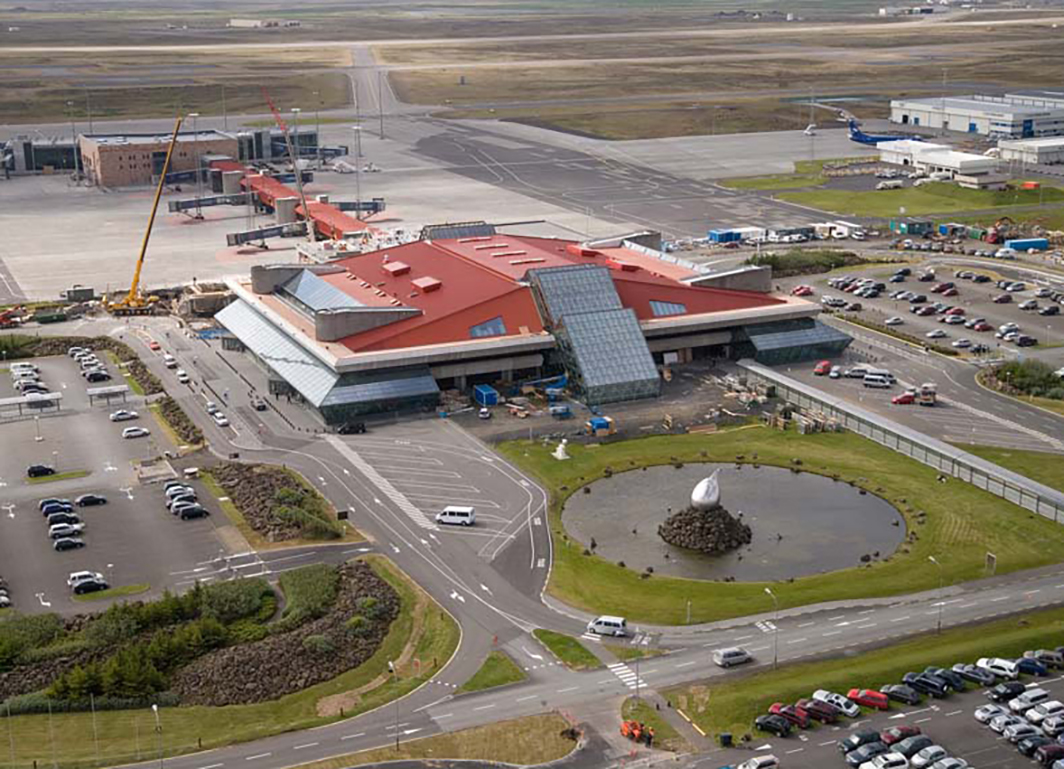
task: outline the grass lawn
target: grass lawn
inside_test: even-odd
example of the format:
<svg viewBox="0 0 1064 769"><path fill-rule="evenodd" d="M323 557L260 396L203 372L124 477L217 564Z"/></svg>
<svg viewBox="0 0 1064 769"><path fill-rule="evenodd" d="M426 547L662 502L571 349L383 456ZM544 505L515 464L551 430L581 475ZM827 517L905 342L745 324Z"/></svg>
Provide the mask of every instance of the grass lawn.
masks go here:
<svg viewBox="0 0 1064 769"><path fill-rule="evenodd" d="M719 683L680 686L661 692L712 737L726 730L738 736L751 731L753 719L775 701L792 702L818 688L845 692L851 687L878 688L884 684L898 682L905 673L932 665L948 667L959 661L971 662L982 656L1018 657L1027 649L1058 646L1064 626L1064 609L1053 609L993 622L947 630L940 635L930 634L863 653L846 656L844 664L837 659L783 665L776 671L769 670L744 676L730 676ZM818 726L822 733L830 731Z"/></svg>
<svg viewBox="0 0 1064 769"><path fill-rule="evenodd" d="M85 477L91 474L90 470L81 469L58 473L51 475L27 478L27 483L35 485L65 480Z"/></svg>
<svg viewBox="0 0 1064 769"><path fill-rule="evenodd" d="M629 623L684 624L689 600L692 622L705 622L770 610L773 604L763 591L767 583L728 583L655 576L649 578L594 555L584 556L582 546L568 539L561 522L561 511L567 497L584 485L602 477L609 466L615 472L677 461L733 462L741 460L789 467L799 457L803 470L836 477L876 493L896 506L919 537L915 543L903 546L890 558L870 565L771 584L783 608L826 601L903 594L937 587L939 575L927 556L935 555L942 564L947 585L982 577L986 551L996 552L999 573L1058 563L1064 556L1064 533L1056 524L960 481L938 484L936 471L851 433L803 435L753 425L709 434L650 437L600 445L594 449L570 444L571 459L560 463L550 455L554 445L521 441L504 443L498 448L505 456L538 477L551 494L549 519L556 548L549 589L556 598L589 612L627 616ZM920 511L925 513L924 523L916 523Z"/></svg>
<svg viewBox="0 0 1064 769"><path fill-rule="evenodd" d="M534 635L557 659L573 670L579 670L594 669L602 666L601 661L594 655L582 646L580 642L574 637L545 629L535 629Z"/></svg>
<svg viewBox="0 0 1064 769"><path fill-rule="evenodd" d="M270 702L224 707L181 707L160 709L165 757L170 757L199 750L198 740L207 749L329 723L341 718L340 703L345 717L371 710L415 689L434 675L452 656L460 639L456 621L385 557L367 555L366 560L401 595L402 609L378 651L363 665L336 678ZM156 757L153 714L149 709L98 712L95 719L102 753L98 762L95 756L91 713L66 713L53 715L54 750L61 767L111 766ZM0 730L7 734L9 725L15 746L14 769L51 765L53 748L47 715L14 715ZM388 660L398 660L398 679L388 675Z"/></svg>
<svg viewBox="0 0 1064 769"><path fill-rule="evenodd" d="M148 405L148 409L163 432L175 447L180 447L188 445L186 441L182 440L169 422L164 416L158 404L153 403Z"/></svg>
<svg viewBox="0 0 1064 769"><path fill-rule="evenodd" d="M251 546L255 550L288 548L327 544L345 544L364 541L364 537L358 531L348 524L344 525L344 537L333 540L318 540L301 538L272 542L267 540L251 528L244 516L229 497L227 493L209 472L203 471L199 477L204 485L217 500L219 505L229 520L240 532Z"/></svg>
<svg viewBox="0 0 1064 769"><path fill-rule="evenodd" d="M1038 451L1010 449L988 446L956 444L959 448L1046 485L1064 492L1064 454Z"/></svg>
<svg viewBox="0 0 1064 769"><path fill-rule="evenodd" d="M133 393L142 396L145 394L143 387L139 383L122 363L116 354L111 350L105 349L104 352L106 356L123 377Z"/></svg>
<svg viewBox="0 0 1064 769"><path fill-rule="evenodd" d="M74 600L88 602L119 597L135 595L147 592L150 588L149 583L137 583L111 588L107 590L84 594L74 595Z"/></svg>
<svg viewBox="0 0 1064 769"><path fill-rule="evenodd" d="M576 747L574 742L561 736L561 732L570 726L558 713L547 713L429 737L402 743L398 751L392 746L300 765L297 769L346 769L353 766L378 765L390 761L424 759L441 759L498 762L516 765L536 765L558 760L569 754Z"/></svg>
<svg viewBox="0 0 1064 769"><path fill-rule="evenodd" d="M629 697L624 701L621 711L621 719L638 721L654 729L654 740L653 747L660 749L681 753L690 751L690 746L673 726L662 717L660 713L645 700Z"/></svg>
<svg viewBox="0 0 1064 769"><path fill-rule="evenodd" d="M910 187L901 189L857 192L849 190L818 190L784 193L780 195L781 199L831 212L861 216L875 216L887 218L897 215L900 206L905 206L909 215L921 215L935 213L948 213L1022 205L1038 205L1041 198L1045 203L1064 202L1064 190L1048 187L1041 190L1028 190L1012 189L1000 192L964 189L949 183L931 183L918 188Z"/></svg>
<svg viewBox="0 0 1064 769"><path fill-rule="evenodd" d="M645 659L662 655L666 652L660 649L638 646L633 646L629 644L619 644L603 643L603 646L616 656L621 661L629 661L637 659Z"/></svg>
<svg viewBox="0 0 1064 769"><path fill-rule="evenodd" d="M794 173L786 174L746 177L723 180L721 185L735 189L758 190L792 189L822 186L829 178L822 173L823 166L827 163L839 162L846 159L796 160ZM860 160L871 160L869 156Z"/></svg>
<svg viewBox="0 0 1064 769"><path fill-rule="evenodd" d="M527 678L525 672L504 652L494 650L489 653L487 658L477 673L458 689L458 693L479 691L522 681Z"/></svg>
<svg viewBox="0 0 1064 769"><path fill-rule="evenodd" d="M1064 401L1047 398L1039 396L1027 395L1014 395L1002 393L988 385L985 381L984 374L988 373L988 369L983 369L977 375L976 379L977 383L987 389L1013 399L1028 403L1064 416Z"/></svg>

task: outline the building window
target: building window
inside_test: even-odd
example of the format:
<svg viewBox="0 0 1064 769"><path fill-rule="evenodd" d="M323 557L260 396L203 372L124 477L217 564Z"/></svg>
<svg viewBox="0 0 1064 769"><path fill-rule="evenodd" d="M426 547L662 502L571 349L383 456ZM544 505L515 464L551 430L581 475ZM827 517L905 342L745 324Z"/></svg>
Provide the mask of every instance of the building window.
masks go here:
<svg viewBox="0 0 1064 769"><path fill-rule="evenodd" d="M482 338L507 335L507 333L505 325L500 315L484 322L471 327L469 331L471 339Z"/></svg>
<svg viewBox="0 0 1064 769"><path fill-rule="evenodd" d="M687 310L686 305L680 303L651 300L649 304L654 316L658 317L687 314Z"/></svg>

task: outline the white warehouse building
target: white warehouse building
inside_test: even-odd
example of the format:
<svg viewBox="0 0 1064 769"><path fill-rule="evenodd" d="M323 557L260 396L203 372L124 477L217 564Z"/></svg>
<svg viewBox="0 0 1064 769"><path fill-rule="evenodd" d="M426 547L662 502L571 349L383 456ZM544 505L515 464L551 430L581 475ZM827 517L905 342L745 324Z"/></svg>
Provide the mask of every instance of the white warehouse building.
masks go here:
<svg viewBox="0 0 1064 769"><path fill-rule="evenodd" d="M933 97L891 100L891 122L903 125L957 131L1007 139L1064 135L1064 93L1046 92L1025 92L999 96L974 95L959 97Z"/></svg>
<svg viewBox="0 0 1064 769"><path fill-rule="evenodd" d="M1019 162L1026 164L1057 164L1064 163L1064 137L1043 137L1045 138L1014 140L1000 140L998 145L1002 161Z"/></svg>
<svg viewBox="0 0 1064 769"><path fill-rule="evenodd" d="M997 162L995 158L969 153L954 151L948 145L912 140L897 140L878 144L881 162L913 167L926 173L949 173L952 179L959 176L970 177L992 174L996 170Z"/></svg>

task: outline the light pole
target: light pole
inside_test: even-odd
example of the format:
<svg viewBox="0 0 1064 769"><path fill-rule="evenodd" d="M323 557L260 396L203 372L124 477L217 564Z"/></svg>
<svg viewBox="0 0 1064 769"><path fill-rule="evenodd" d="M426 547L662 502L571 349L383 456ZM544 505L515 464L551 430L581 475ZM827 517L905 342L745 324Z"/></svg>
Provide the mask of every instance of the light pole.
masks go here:
<svg viewBox="0 0 1064 769"><path fill-rule="evenodd" d="M196 213L196 219L202 219L203 217L200 202L202 195L200 165L200 159L198 149L198 121L199 113L193 112L187 116L193 120L194 157L195 171L197 188Z"/></svg>
<svg viewBox="0 0 1064 769"><path fill-rule="evenodd" d="M362 219L361 204L361 189L360 185L361 165L361 125L351 127L355 134L356 144L356 156L355 160L356 182L356 217L360 220Z"/></svg>
<svg viewBox="0 0 1064 769"><path fill-rule="evenodd" d="M295 153L294 161L296 165L294 171L298 174L300 171L298 163L302 154L302 150L299 141L299 126L298 122L301 108L290 108L293 116L293 130L294 128L293 142Z"/></svg>
<svg viewBox="0 0 1064 769"><path fill-rule="evenodd" d="M397 753L400 748L399 721L399 704L398 689L396 689L395 710L395 746ZM389 661L388 664L389 671L393 676L395 682L398 683L398 671L393 661Z"/></svg>
<svg viewBox="0 0 1064 769"><path fill-rule="evenodd" d="M54 449L53 454L53 467L55 467L57 474L59 471L59 451Z"/></svg>
<svg viewBox="0 0 1064 769"><path fill-rule="evenodd" d="M320 121L320 112L321 100L319 91L314 91L313 94L316 100L315 103L315 152L317 161L316 165L320 170L322 161L321 150Z"/></svg>
<svg viewBox="0 0 1064 769"><path fill-rule="evenodd" d="M772 599L774 604L774 628L773 651L773 669L777 669L778 663L778 622L779 606L777 597L769 587L765 587L764 590Z"/></svg>
<svg viewBox="0 0 1064 769"><path fill-rule="evenodd" d="M155 729L157 740L157 745L159 765L160 769L163 769L164 763L164 759L162 737L162 729L158 706L156 703L151 705L155 720Z"/></svg>
<svg viewBox="0 0 1064 769"><path fill-rule="evenodd" d="M44 440L44 439L40 432L40 419L39 415L35 415L34 419L36 431L35 441L40 442Z"/></svg>
<svg viewBox="0 0 1064 769"><path fill-rule="evenodd" d="M937 625L936 632L941 634L942 626L942 620L944 581L942 564L933 556L928 556L928 560L933 563L938 567L939 575L939 589L938 593L939 601L938 600Z"/></svg>

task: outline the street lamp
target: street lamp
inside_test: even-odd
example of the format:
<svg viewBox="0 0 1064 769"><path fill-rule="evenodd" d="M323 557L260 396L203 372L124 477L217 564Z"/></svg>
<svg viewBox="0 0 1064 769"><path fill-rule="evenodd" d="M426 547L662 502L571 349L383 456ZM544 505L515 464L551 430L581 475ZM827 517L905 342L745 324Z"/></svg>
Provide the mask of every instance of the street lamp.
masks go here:
<svg viewBox="0 0 1064 769"><path fill-rule="evenodd" d="M356 144L356 156L355 160L356 182L356 218L362 220L361 203L361 189L360 185L361 163L362 152L361 147L361 133L362 129L360 125L351 127L355 134Z"/></svg>
<svg viewBox="0 0 1064 769"><path fill-rule="evenodd" d="M937 566L939 571L939 596L937 618L937 625L936 632L941 634L942 626L942 614L944 597L943 593L944 589L944 581L942 565L938 562L934 556L928 556L928 560Z"/></svg>
<svg viewBox="0 0 1064 769"><path fill-rule="evenodd" d="M197 219L203 218L200 202L202 195L200 164L200 158L198 150L198 121L199 113L193 112L187 116L193 120L194 155L195 171L197 187L196 214Z"/></svg>
<svg viewBox="0 0 1064 769"><path fill-rule="evenodd" d="M777 597L769 587L765 587L763 591L772 598L774 605L774 628L773 651L773 669L776 669L778 665L778 636L779 606Z"/></svg>
<svg viewBox="0 0 1064 769"><path fill-rule="evenodd" d="M399 721L399 705L398 688L396 689L395 710L395 746L397 752L400 748ZM393 675L395 682L398 683L398 672L394 662L389 660L388 663L389 672Z"/></svg>
<svg viewBox="0 0 1064 769"><path fill-rule="evenodd" d="M44 439L40 432L40 419L39 415L34 415L34 419L36 431L35 441L40 442L44 440Z"/></svg>
<svg viewBox="0 0 1064 769"><path fill-rule="evenodd" d="M53 454L53 467L55 467L57 473L59 470L59 451L54 449Z"/></svg>
<svg viewBox="0 0 1064 769"><path fill-rule="evenodd" d="M158 755L160 769L163 769L164 763L164 759L162 737L162 727L159 712L158 704L152 704L151 708L155 719L155 727Z"/></svg>

